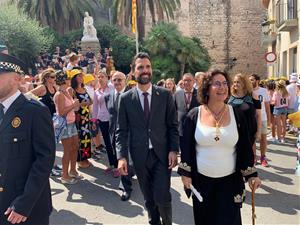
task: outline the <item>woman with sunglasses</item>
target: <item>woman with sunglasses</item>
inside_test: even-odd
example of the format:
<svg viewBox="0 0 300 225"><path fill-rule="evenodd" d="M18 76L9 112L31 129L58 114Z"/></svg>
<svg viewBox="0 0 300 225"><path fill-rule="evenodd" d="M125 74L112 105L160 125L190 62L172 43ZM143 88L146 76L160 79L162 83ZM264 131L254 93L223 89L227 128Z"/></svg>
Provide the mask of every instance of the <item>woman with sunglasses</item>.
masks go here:
<svg viewBox="0 0 300 225"><path fill-rule="evenodd" d="M45 69L40 75L41 84L30 92L36 96L40 97L40 101L44 103L49 109L52 116L56 112L55 105L53 99L54 96L56 92L55 84L56 85L55 81L56 77L55 70L53 69Z"/></svg>
<svg viewBox="0 0 300 225"><path fill-rule="evenodd" d="M236 225L242 225L240 208L245 197L245 191L244 178L249 184L250 188L254 191L260 186L261 182L257 175L256 167L253 167L254 157L244 114L239 108L226 104L230 90L229 76L224 72L216 70L205 77L202 85L198 91L198 97L202 106L197 107L190 111L185 120L183 131L183 143L181 149L181 162L178 169L178 173L182 176L182 180L186 191L193 187L203 196L203 201L199 201L197 197L193 196L193 205L195 225L221 225L225 224Z"/></svg>

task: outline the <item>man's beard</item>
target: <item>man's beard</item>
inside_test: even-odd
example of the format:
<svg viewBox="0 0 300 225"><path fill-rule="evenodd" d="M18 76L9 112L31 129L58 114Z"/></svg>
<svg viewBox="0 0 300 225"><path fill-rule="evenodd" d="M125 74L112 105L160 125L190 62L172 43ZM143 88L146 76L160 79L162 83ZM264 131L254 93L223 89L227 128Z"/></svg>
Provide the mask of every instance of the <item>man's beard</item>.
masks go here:
<svg viewBox="0 0 300 225"><path fill-rule="evenodd" d="M151 74L147 73L143 73L145 74L142 74L136 78L137 82L142 85L143 85L147 84L151 82L151 78L152 78ZM148 76L143 76L146 75Z"/></svg>

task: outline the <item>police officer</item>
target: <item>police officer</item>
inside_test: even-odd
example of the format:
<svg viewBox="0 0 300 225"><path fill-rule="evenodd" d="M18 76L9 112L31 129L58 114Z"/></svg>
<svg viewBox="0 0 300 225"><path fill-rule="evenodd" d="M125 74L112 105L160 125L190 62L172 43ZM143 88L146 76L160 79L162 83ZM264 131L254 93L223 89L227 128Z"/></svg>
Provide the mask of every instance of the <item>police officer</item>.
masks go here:
<svg viewBox="0 0 300 225"><path fill-rule="evenodd" d="M55 158L55 145L54 132L50 113L47 107L36 101L27 99L18 89L21 76L26 70L24 64L16 58L6 54L0 53L0 156L0 225L16 224L20 223L26 225L44 225L49 224L49 216L52 210L51 194L50 190L49 177Z"/></svg>

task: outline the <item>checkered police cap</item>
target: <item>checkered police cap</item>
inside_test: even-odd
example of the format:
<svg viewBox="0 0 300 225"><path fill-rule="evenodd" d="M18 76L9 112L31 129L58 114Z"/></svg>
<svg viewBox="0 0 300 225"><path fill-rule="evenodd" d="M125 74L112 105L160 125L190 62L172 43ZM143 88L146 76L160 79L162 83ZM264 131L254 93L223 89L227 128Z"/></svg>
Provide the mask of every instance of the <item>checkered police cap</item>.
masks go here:
<svg viewBox="0 0 300 225"><path fill-rule="evenodd" d="M25 64L20 60L10 55L2 53L0 53L0 73L9 72L13 72L18 73L23 75L27 73L27 68Z"/></svg>

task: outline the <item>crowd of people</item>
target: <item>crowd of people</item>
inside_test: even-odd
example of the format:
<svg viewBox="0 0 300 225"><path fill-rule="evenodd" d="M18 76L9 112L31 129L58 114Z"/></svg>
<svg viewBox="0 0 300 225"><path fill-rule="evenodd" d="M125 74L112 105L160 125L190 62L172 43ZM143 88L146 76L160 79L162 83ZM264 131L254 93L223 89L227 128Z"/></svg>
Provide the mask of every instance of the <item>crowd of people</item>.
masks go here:
<svg viewBox="0 0 300 225"><path fill-rule="evenodd" d="M254 192L261 184L255 165L268 166L267 151L267 141L284 144L287 128L289 133L298 133L297 127L287 120L287 115L298 112L300 100L300 82L297 74L291 74L288 81L283 79L271 79L262 81L259 75L236 74L231 78L225 71L217 70L207 72L185 73L177 84L173 78L158 81L157 85L152 84L152 67L149 55L142 52L137 54L132 61L131 72L126 75L119 71L106 69L106 60L109 56L109 50L97 56L89 49L85 55L79 52L68 52L62 57L58 47L51 58L39 57L36 77L27 76L18 76L28 74L20 61L11 56L0 53L0 133L12 139L12 144L0 140L1 149L27 148L31 156L25 171L18 171L16 176L22 174L24 192L15 192L6 197L5 203L0 202L2 212L0 223L28 221L26 224L48 224L45 218L42 223L34 223L40 219L36 212L45 209L34 202L44 201L49 205L49 201L43 200L39 190L36 197L27 186L34 185L46 192L51 189L33 180L40 175L35 170L43 170L43 183L47 181L47 172L60 177L61 182L66 185L74 185L85 177L77 171L92 166L92 160L98 160L107 153L108 163L105 173L120 179L120 187L123 191L121 197L122 202L130 199L132 190L131 179L136 174L145 200L145 204L149 217L149 224L172 224L172 209L170 187L171 170L177 165L177 157L181 160L178 167L186 193L190 197L192 187L200 192L204 200L203 202L193 195L193 204L195 224L210 224L217 225L226 224L237 225L241 224L240 208L245 197L245 180ZM25 102L24 94L28 99L26 104L31 110L24 108L24 118L19 115L17 110L11 111L7 102L17 107L19 97ZM63 145L62 167L54 163L55 142ZM28 117L33 120L30 134L23 134L24 128L18 131ZM7 120L12 126L12 131L1 130ZM260 142L260 158L256 156L256 141ZM45 166L40 164L46 159L41 156L47 153L50 159ZM43 138L44 126L48 126L46 132L48 138ZM5 189L11 184L4 180ZM269 125L272 134L267 138ZM8 92L6 85L14 88ZM0 167L0 174L4 172L4 168ZM47 113L43 112L47 106Z"/></svg>

